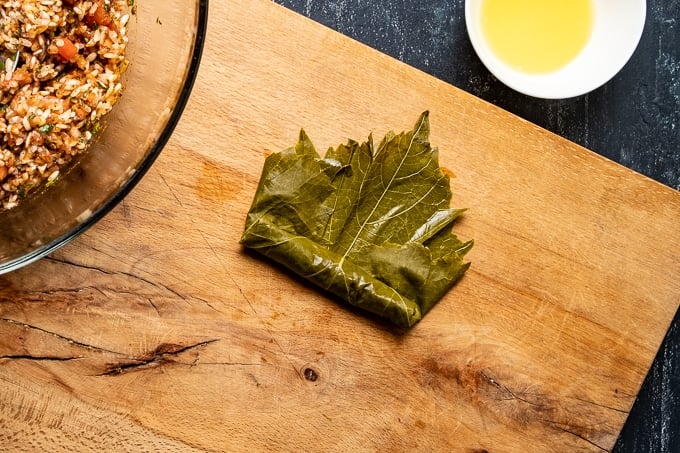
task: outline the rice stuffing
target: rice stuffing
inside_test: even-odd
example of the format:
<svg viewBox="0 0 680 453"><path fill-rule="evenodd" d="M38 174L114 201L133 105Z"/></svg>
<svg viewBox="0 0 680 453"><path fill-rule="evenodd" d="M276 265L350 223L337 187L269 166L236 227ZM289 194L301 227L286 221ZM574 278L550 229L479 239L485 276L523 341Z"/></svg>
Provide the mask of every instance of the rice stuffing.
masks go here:
<svg viewBox="0 0 680 453"><path fill-rule="evenodd" d="M69 0L14 0L1 2L0 13L0 211L16 207L27 194L35 189L53 184L72 160L87 150L101 128L101 120L112 108L122 94L123 88L121 77L129 63L126 59L128 12L135 5L129 0L103 0L91 1Z"/></svg>

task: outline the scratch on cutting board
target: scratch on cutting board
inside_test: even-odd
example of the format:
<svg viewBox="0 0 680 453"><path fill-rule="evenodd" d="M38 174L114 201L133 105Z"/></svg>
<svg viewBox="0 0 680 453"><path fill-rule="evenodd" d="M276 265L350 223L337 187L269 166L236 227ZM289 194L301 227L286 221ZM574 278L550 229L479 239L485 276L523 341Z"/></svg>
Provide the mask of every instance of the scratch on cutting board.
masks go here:
<svg viewBox="0 0 680 453"><path fill-rule="evenodd" d="M229 275L232 281L242 296L249 306L251 310L256 317L260 322L263 327L269 336L273 344L275 344L278 349L297 375L302 379L304 379L304 377L300 370L295 365L292 359L289 354L285 351L280 343L272 331L264 320L259 314L255 308L254 305L233 277Z"/></svg>
<svg viewBox="0 0 680 453"><path fill-rule="evenodd" d="M0 322L3 322L27 329L33 330L44 334L52 336L62 341L64 341L70 344L90 351L101 352L122 356L126 354L97 346L91 345L55 332L33 325L7 318L0 318Z"/></svg>
<svg viewBox="0 0 680 453"><path fill-rule="evenodd" d="M568 396L552 395L543 390L540 385L527 381L530 377L524 378L511 371L503 373L497 370L497 364L485 354L483 359L468 359L463 365L451 361L451 356L469 357L464 351L459 354L425 358L416 371L418 380L427 388L443 398L452 399L457 405L464 399L479 411L482 424L490 417L510 426L534 426L547 427L576 438L579 443L584 442L603 451L607 451L604 445L611 439L610 427L606 421L614 414L618 417L625 417L627 411L594 403L583 398L572 398Z"/></svg>
<svg viewBox="0 0 680 453"><path fill-rule="evenodd" d="M260 314L256 310L254 305L238 282L233 276L225 264L222 256L212 247L203 233L200 229L200 226L196 226L204 241L209 249L217 260L223 271L238 291L241 296L246 302L255 316L263 327L272 341L295 372L302 380L304 377L300 370L295 365L289 354L284 349L274 334Z"/></svg>
<svg viewBox="0 0 680 453"><path fill-rule="evenodd" d="M36 356L29 354L10 354L0 356L0 360L4 359L13 360L23 360L39 362L66 362L84 358L84 356Z"/></svg>

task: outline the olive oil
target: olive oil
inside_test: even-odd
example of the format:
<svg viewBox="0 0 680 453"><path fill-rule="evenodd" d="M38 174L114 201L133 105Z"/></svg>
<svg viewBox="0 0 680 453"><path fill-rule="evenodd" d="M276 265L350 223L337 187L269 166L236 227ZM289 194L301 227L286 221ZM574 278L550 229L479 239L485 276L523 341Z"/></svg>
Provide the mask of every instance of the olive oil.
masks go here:
<svg viewBox="0 0 680 453"><path fill-rule="evenodd" d="M555 71L566 65L576 57L586 45L592 32L594 17L594 9L593 0L482 0L481 9L481 30L492 52L507 64L517 70L528 73L545 73Z"/></svg>

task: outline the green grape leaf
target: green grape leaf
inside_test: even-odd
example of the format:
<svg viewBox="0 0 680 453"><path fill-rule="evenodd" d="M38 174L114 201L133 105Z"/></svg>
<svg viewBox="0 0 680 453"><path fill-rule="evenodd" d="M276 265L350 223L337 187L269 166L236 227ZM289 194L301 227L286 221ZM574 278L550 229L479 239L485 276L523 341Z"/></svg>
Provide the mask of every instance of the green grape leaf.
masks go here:
<svg viewBox="0 0 680 453"><path fill-rule="evenodd" d="M462 242L452 232L454 222L465 210L450 208L451 196L449 177L440 169L437 150L429 144L429 113L424 111L411 131L396 134L390 131L376 147L371 136L363 144L350 140L346 144L329 149L322 159L303 129L296 146L271 155L266 160L241 240L244 246L255 250L351 304L385 318L402 327L411 327L423 317L463 275L471 264L463 259L473 245L472 241Z"/></svg>

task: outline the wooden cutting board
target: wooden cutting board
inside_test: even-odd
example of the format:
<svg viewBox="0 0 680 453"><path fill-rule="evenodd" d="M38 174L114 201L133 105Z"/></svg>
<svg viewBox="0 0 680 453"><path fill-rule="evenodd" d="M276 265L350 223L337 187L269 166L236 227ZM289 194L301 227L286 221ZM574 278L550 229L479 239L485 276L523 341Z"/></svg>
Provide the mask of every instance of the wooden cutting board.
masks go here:
<svg viewBox="0 0 680 453"><path fill-rule="evenodd" d="M505 452L610 451L680 301L680 194L265 0L211 2L209 32L201 71L183 119L159 160L133 193L97 226L47 259L0 279L0 445L7 449L135 451L387 451ZM475 238L471 270L425 319L410 331L401 332L330 299L278 267L242 250L238 241L266 154L293 144L303 126L319 149L386 131L409 129L424 109L431 110L432 143L440 148L440 162L453 174L454 206L470 208L455 230L462 239Z"/></svg>

